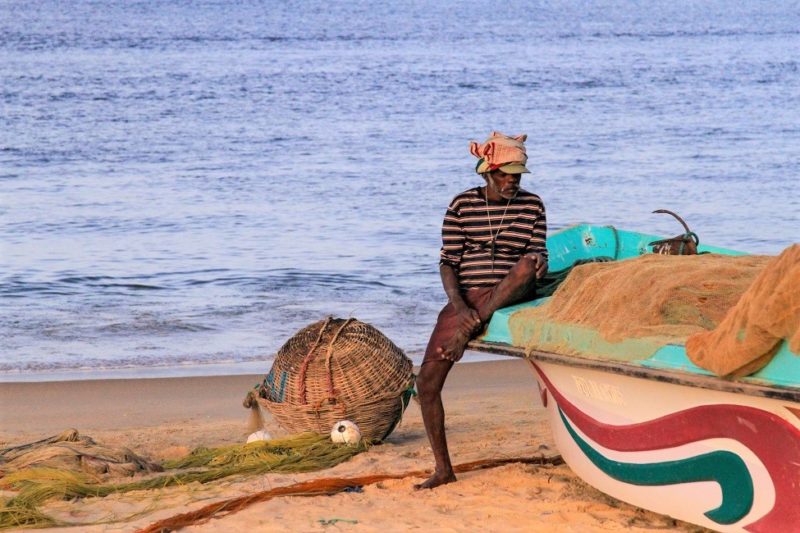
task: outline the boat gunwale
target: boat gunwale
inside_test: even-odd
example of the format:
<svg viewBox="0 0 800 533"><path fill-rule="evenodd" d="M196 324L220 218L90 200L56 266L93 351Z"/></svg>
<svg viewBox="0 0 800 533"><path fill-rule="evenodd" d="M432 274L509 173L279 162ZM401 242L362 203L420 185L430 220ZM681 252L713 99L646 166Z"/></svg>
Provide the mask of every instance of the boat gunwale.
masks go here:
<svg viewBox="0 0 800 533"><path fill-rule="evenodd" d="M770 386L731 380L716 376L707 376L641 366L621 361L602 360L538 350L527 351L523 348L500 343L472 340L468 345L468 349L489 353L545 362L567 366L608 372L643 379L732 393L742 393L747 395L800 403L800 389L792 389L775 385Z"/></svg>

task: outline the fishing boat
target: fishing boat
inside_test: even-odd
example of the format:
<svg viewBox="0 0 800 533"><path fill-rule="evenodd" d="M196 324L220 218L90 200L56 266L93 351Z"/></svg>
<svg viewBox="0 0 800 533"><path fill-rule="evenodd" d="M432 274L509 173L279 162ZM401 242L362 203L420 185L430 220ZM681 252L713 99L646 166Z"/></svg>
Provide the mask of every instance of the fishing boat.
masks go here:
<svg viewBox="0 0 800 533"><path fill-rule="evenodd" d="M548 412L555 441L566 463L579 477L606 494L636 506L719 531L781 532L800 531L800 359L784 342L770 363L752 376L724 380L691 363L682 344L668 344L651 353L621 361L598 356L578 356L537 350L534 330L556 336L568 346L587 342L586 332L562 323L531 329L527 337L516 332L513 339L508 323L515 312L544 303L546 297L496 311L484 335L470 343L470 349L527 359L534 373L542 402ZM605 256L620 260L650 253L649 243L661 237L599 226L575 225L548 236L551 271L567 268L577 260ZM700 244L699 251L743 256L742 252ZM636 350L635 339L617 344L627 350Z"/></svg>

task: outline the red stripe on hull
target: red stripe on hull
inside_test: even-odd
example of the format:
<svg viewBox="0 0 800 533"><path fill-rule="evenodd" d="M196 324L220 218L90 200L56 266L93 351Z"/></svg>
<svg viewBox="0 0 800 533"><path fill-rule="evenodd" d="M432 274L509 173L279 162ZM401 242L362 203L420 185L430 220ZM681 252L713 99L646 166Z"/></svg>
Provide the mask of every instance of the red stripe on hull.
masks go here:
<svg viewBox="0 0 800 533"><path fill-rule="evenodd" d="M620 426L600 422L580 410L566 399L553 385L538 365L530 361L562 410L583 433L599 444L609 449L621 451L644 451L668 448L702 440L716 438L728 438L736 440L751 450L765 466L775 486L775 504L769 513L757 521L744 527L749 531L770 533L778 531L788 531L787 527L800 527L800 450L800 430L779 416L761 409L733 404L723 404L694 407L649 421Z"/></svg>

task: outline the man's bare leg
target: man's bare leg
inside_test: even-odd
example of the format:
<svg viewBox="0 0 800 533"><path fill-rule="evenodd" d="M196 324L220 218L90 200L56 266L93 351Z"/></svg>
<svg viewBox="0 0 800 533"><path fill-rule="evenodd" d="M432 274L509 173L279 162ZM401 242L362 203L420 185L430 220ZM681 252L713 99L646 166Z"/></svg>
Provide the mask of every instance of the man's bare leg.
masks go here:
<svg viewBox="0 0 800 533"><path fill-rule="evenodd" d="M415 485L414 489L431 489L440 485L456 481L448 451L444 424L445 418L441 396L441 392L446 378L454 363L445 359L437 361L430 361L423 364L416 382L420 401L424 425L433 451L435 462L435 470L433 475L425 482Z"/></svg>
<svg viewBox="0 0 800 533"><path fill-rule="evenodd" d="M476 309L481 319L482 324L488 323L494 312L498 309L517 303L531 291L535 284L536 276L536 265L526 257L517 263L497 286L488 300ZM454 362L460 360L468 342L477 331L477 330L469 334L459 331L443 346L436 349L445 358Z"/></svg>
<svg viewBox="0 0 800 533"><path fill-rule="evenodd" d="M433 475L423 483L415 485L415 489L431 489L440 485L456 481L448 451L444 423L445 418L441 395L446 378L454 363L460 359L469 340L478 332L479 326L473 332L457 330L445 345L436 348L436 352L441 354L442 358L424 362L416 381L424 423L435 459L435 470ZM487 301L476 309L483 324L487 323L494 312L498 309L518 302L528 294L533 287L537 276L537 263L525 257L513 267L509 273L497 286Z"/></svg>

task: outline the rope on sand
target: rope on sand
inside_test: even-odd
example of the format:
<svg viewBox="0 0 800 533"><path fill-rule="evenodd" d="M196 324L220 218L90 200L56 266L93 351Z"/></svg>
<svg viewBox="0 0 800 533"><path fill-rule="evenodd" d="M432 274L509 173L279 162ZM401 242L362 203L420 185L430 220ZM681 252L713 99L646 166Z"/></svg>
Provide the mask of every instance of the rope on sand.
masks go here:
<svg viewBox="0 0 800 533"><path fill-rule="evenodd" d="M164 533L178 530L185 527L204 523L215 517L223 517L237 512L255 503L266 501L279 496L308 496L331 495L341 492L348 488L375 484L382 481L412 477L426 477L431 471L418 470L395 474L379 474L347 478L324 478L302 482L257 493L214 503L192 512L180 514L154 523L136 532L139 533ZM560 455L548 457L521 457L502 459L486 459L461 464L454 467L455 473L461 473L498 467L511 464L559 465L565 463Z"/></svg>

